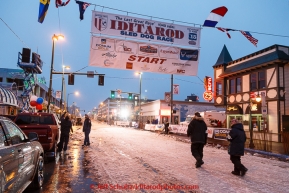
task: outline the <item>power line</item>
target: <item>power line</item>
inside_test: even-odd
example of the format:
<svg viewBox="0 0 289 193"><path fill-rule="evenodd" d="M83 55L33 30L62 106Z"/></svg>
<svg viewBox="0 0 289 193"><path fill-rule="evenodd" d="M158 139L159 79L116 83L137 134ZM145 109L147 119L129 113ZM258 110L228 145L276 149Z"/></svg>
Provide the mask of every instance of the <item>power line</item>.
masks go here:
<svg viewBox="0 0 289 193"><path fill-rule="evenodd" d="M25 43L17 34L13 31L5 21L1 18L0 18L2 21L12 32L25 46L29 48L30 47L26 44Z"/></svg>
<svg viewBox="0 0 289 193"><path fill-rule="evenodd" d="M104 6L95 4L90 4L92 5L99 6L97 7L102 7L103 9L105 8L118 11L124 12L128 14L133 14L147 17L159 19L166 20L170 21L174 23L175 22L187 24L191 24L195 26L197 25L201 27L206 27L208 26L204 26L201 24L199 24L187 22L174 20L163 18L151 16L143 14L142 14L131 12L126 11L117 9ZM240 30L234 29L232 30L239 31L246 31L252 33L265 35L281 37L289 38L289 36L276 34L272 34L261 32L256 32L244 30ZM208 27L210 28L218 28L216 27Z"/></svg>

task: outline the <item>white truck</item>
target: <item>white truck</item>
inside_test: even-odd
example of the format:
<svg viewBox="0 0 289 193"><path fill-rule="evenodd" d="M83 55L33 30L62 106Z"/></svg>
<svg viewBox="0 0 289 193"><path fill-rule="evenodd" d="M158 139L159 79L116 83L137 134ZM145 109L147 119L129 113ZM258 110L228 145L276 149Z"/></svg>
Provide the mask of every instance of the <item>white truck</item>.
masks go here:
<svg viewBox="0 0 289 193"><path fill-rule="evenodd" d="M207 111L203 112L199 112L202 117L203 117L205 122L208 128L209 127L217 127L222 128L226 127L226 115L225 111ZM181 125L189 125L189 124L195 115L187 115L186 120L184 122L180 122Z"/></svg>

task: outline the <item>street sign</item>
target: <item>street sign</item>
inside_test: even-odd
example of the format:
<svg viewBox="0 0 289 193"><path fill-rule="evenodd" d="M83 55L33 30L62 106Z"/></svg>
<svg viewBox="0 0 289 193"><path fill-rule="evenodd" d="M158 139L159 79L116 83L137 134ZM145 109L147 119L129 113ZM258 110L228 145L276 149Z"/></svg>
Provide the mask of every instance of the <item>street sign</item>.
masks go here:
<svg viewBox="0 0 289 193"><path fill-rule="evenodd" d="M118 95L121 95L122 92L119 88L117 91Z"/></svg>

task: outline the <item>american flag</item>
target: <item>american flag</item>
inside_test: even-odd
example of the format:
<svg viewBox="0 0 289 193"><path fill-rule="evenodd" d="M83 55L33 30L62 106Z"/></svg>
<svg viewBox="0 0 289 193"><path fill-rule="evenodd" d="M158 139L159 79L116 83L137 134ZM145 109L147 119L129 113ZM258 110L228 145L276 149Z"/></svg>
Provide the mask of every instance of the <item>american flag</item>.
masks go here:
<svg viewBox="0 0 289 193"><path fill-rule="evenodd" d="M245 31L242 31L240 30L241 33L253 44L257 47L258 40L253 37L252 36L249 32Z"/></svg>

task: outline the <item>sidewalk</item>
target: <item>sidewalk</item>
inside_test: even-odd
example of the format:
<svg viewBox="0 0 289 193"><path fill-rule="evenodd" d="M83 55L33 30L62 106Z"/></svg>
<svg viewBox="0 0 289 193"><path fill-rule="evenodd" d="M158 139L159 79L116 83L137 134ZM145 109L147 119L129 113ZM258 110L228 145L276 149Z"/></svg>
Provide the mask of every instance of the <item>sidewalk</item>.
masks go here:
<svg viewBox="0 0 289 193"><path fill-rule="evenodd" d="M249 140L247 140L245 146L245 152L257 155L258 154L262 155L265 157L269 157L269 158L273 157L277 158L281 161L289 161L289 155L282 154L281 152L285 152L283 151L283 147L281 143L276 143L272 142L272 152L265 151L257 149L258 148L252 149L250 149L249 146ZM208 138L208 144L219 146L220 148L227 149L227 147L229 144L229 142L225 140L218 140L210 138ZM190 138L185 135L176 134L172 134L172 133L168 135L175 136L176 140L181 141L188 143L190 143Z"/></svg>

